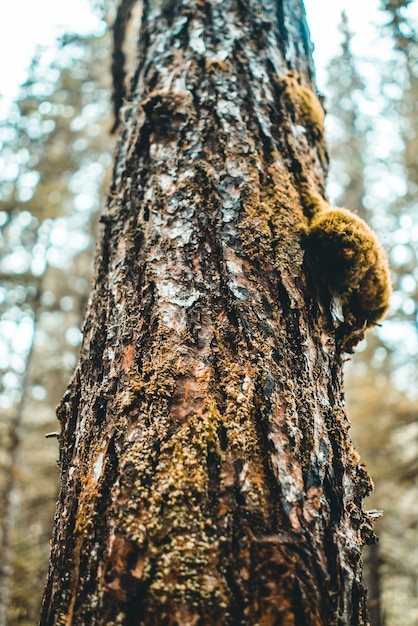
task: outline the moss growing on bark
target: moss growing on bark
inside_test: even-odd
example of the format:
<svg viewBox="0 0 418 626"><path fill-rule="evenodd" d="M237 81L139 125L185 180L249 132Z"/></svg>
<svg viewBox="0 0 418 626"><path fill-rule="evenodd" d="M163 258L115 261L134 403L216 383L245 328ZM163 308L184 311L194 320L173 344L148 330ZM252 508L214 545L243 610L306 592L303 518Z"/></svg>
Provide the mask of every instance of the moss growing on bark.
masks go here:
<svg viewBox="0 0 418 626"><path fill-rule="evenodd" d="M242 218L238 225L242 241L243 248L250 258L265 266L277 267L287 265L290 258L294 259L300 257L300 250L295 239L291 234L292 228L299 221L303 219L301 209L299 210L299 199L288 173L284 167L277 162L266 170L264 181L259 180L257 173L254 173L254 186L246 190L243 196L242 206L244 210Z"/></svg>
<svg viewBox="0 0 418 626"><path fill-rule="evenodd" d="M315 216L310 225L308 240L310 249L313 250L319 265L326 275L330 291L342 297L345 322L354 327L376 324L385 314L389 306L389 299L391 292L390 275L386 256L382 247L374 233L361 218L343 208L334 208Z"/></svg>
<svg viewBox="0 0 418 626"><path fill-rule="evenodd" d="M282 77L277 80L277 86L280 94L288 108L292 109L302 125L315 131L316 134L324 136L324 125L325 113L320 101L314 92L307 87L301 85L299 75L295 72L289 72L286 76Z"/></svg>
<svg viewBox="0 0 418 626"><path fill-rule="evenodd" d="M332 296L340 300L346 337L352 336L347 345L351 348L362 338L362 333L355 332L378 323L388 310L391 291L390 274L386 255L375 234L365 221L353 213L343 208L333 208L316 194L305 189L303 195L306 223L301 226L304 237L304 246L309 255L320 286L327 289Z"/></svg>

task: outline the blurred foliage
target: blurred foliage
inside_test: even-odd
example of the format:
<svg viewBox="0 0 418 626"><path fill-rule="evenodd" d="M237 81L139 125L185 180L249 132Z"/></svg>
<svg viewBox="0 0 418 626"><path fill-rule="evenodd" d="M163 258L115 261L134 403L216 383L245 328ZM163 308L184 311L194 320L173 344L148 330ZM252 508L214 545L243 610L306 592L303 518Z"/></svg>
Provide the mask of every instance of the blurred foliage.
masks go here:
<svg viewBox="0 0 418 626"><path fill-rule="evenodd" d="M19 99L0 123L0 375L0 605L8 608L7 624L33 625L38 622L39 607L49 554L49 538L58 485L57 442L55 438L45 438L45 434L58 428L54 408L62 396L76 362L81 335L80 328L89 290L93 244L96 234L97 215L112 160L109 71L110 63L110 35L99 37L65 36L55 49L39 49L30 69L28 79L22 87Z"/></svg>
<svg viewBox="0 0 418 626"><path fill-rule="evenodd" d="M332 139L331 178L337 185L336 204L355 208L363 218L367 218L366 211L363 203L365 194L363 170L365 166L366 134L370 127L371 122L367 115L361 114L365 84L352 58L351 49L351 40L353 35L350 31L347 16L343 13L341 19L340 30L342 38L340 55L331 60L327 69L329 89L329 96L326 101L326 109L330 115L327 121L329 135Z"/></svg>
<svg viewBox="0 0 418 626"><path fill-rule="evenodd" d="M381 540L377 546L365 548L366 584L369 588L372 626L412 626L418 622L417 575L418 517L416 472L418 464L418 413L417 362L418 344L416 327L418 230L417 224L418 194L417 179L418 129L417 103L418 89L418 47L413 24L405 13L410 1L394 0L382 3L385 26L379 34L381 44L389 54L389 58L358 59L352 53L352 33L344 13L340 25L342 37L340 54L330 62L328 99L331 170L330 188L339 204L358 212L374 226L389 253L394 290L391 311L381 327L368 336L346 368L347 405L353 426L353 438L375 481L375 491L368 504L369 508L384 509L384 517L375 524Z"/></svg>

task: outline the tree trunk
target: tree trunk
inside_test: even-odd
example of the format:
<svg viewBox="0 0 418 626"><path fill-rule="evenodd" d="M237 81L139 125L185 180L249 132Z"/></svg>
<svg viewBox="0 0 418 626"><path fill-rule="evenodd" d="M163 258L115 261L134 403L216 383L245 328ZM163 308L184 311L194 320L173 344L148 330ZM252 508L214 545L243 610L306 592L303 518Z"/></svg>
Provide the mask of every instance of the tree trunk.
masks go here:
<svg viewBox="0 0 418 626"><path fill-rule="evenodd" d="M350 443L342 389L342 357L327 299L322 298L305 264L300 225L307 221L306 187L323 195L326 162L320 106L314 93L310 43L301 0L144 2L138 66L129 99L122 111L122 128L112 185L97 254L95 280L86 318L80 362L57 413L61 424L60 453L62 485L57 507L50 565L41 619L42 626L73 625L326 625L366 624L365 591L361 582L361 547L373 535L360 503L371 483Z"/></svg>
<svg viewBox="0 0 418 626"><path fill-rule="evenodd" d="M365 551L364 560L364 577L368 584L368 604L370 619L372 626L383 626L382 619L382 606L381 563L379 544L374 544Z"/></svg>

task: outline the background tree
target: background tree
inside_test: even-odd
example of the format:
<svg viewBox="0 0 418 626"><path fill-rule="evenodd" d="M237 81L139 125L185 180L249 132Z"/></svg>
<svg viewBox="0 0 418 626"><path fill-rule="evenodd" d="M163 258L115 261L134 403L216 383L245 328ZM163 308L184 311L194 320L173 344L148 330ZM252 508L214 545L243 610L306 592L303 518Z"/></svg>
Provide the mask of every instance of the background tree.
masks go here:
<svg viewBox="0 0 418 626"><path fill-rule="evenodd" d="M56 49L39 49L17 102L0 126L1 157L0 366L0 624L32 626L38 621L42 589L48 560L50 531L59 479L56 438L45 439L45 433L56 430L55 407L61 397L76 362L80 340L80 327L90 281L90 266L102 185L111 162L109 132L109 77L97 64L100 59L105 62L110 48L105 37L66 36Z"/></svg>
<svg viewBox="0 0 418 626"><path fill-rule="evenodd" d="M365 111L364 102L365 84L359 72L352 51L352 40L353 34L350 29L346 13L342 13L339 28L341 35L341 46L339 54L331 60L327 68L328 85L326 103L328 130L332 152L330 172L331 183L338 183L339 191L335 198L337 204L341 206L353 207L363 217L367 217L367 211L364 205L365 186L364 173L367 145L367 132L370 128L371 124Z"/></svg>
<svg viewBox="0 0 418 626"><path fill-rule="evenodd" d="M366 217L369 212L364 205L364 198L367 190L366 171L369 156L367 134L372 128L372 121L368 116L366 85L359 72L357 65L358 61L352 53L352 35L346 14L342 12L340 25L341 39L340 53L329 62L326 104L331 159L330 185L338 190L335 201L342 206L355 207L359 214ZM371 355L376 346L370 348L373 342L368 338L369 350L357 357L356 364L361 360L368 365L367 374L363 371L358 379L354 375L348 377L348 389L350 394L349 415L357 431L353 441L359 444L362 456L370 465L371 474L380 489L380 478L386 478L376 467L377 459L381 458L381 450L387 447L389 442L386 423L376 417L382 413L382 404L381 393L378 389L371 364ZM364 550L365 567L364 572L365 583L368 590L368 605L371 623L375 626L381 625L382 608L381 603L382 590L381 571L381 543L375 543ZM375 497L376 509L383 507L379 497ZM379 392L373 394L374 389ZM380 436L376 436L377 430Z"/></svg>
<svg viewBox="0 0 418 626"><path fill-rule="evenodd" d="M349 213L330 211L323 195L327 160L323 134L323 112L314 92L309 42L301 2L283 2L144 4L139 59L129 99L121 111L122 132L97 255L95 281L86 319L80 361L59 409L62 482L41 624L89 623L332 624L367 624L360 554L363 541L372 540L371 519L361 508L362 497L370 491L370 481L348 438L341 381L342 351L359 341L365 322L376 321L386 307L386 270L372 233ZM318 277L332 256L335 273L322 282ZM365 286L360 299L349 288L353 278ZM364 264L365 249L376 257L379 267ZM370 291L376 279L382 280L380 299ZM332 316L337 298L345 315ZM338 256L341 245L348 248L347 258Z"/></svg>
<svg viewBox="0 0 418 626"><path fill-rule="evenodd" d="M340 54L330 65L327 106L331 115L330 142L333 188L338 189L338 202L352 207L353 189L362 190L357 199L358 212L370 215L370 220L379 231L384 241L391 245L392 278L395 290L390 318L378 332L369 335L347 370L347 402L353 426L353 438L367 463L376 486L369 505L385 511L376 528L381 542L365 549L365 577L370 599L369 606L372 624L412 626L417 620L416 583L416 556L411 546L417 545L416 514L416 485L411 478L415 473L417 455L416 390L416 331L415 327L416 277L416 235L411 227L414 219L416 200L416 186L414 182L413 147L416 136L416 101L414 97L414 61L417 53L414 23L407 11L409 2L384 2L382 6L387 26L380 30L379 39L384 42L384 62L377 58L361 59L353 57L351 50L351 37L344 17L342 23L346 36L343 40ZM361 157L352 158L351 141L357 137L359 129L368 129L360 140ZM353 82L352 76L357 76L358 91L353 99L346 87ZM361 80L361 75L372 77L372 69L381 81Z"/></svg>

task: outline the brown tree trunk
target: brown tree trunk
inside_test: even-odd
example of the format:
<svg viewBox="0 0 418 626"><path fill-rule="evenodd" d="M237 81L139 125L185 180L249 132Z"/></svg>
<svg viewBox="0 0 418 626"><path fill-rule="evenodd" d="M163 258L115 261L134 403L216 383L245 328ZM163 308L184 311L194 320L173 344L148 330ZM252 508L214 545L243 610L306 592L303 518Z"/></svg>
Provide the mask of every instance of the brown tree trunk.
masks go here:
<svg viewBox="0 0 418 626"><path fill-rule="evenodd" d="M62 483L56 515L50 566L41 619L42 626L73 625L285 625L366 624L365 593L361 581L361 546L371 532L360 502L371 485L349 441L342 388L342 360L328 305L321 303L305 269L300 227L304 220L305 186L323 193L326 161L319 108L314 91L309 39L301 0L193 0L144 2L138 66L129 99L122 111L122 128L113 181L97 255L95 281L86 318L80 362L59 409Z"/></svg>
<svg viewBox="0 0 418 626"><path fill-rule="evenodd" d="M372 626L383 626L382 617L382 609L381 600L382 596L381 573L381 559L380 555L379 544L375 544L368 547L364 555L364 579L366 580L368 587L368 604L370 620Z"/></svg>

